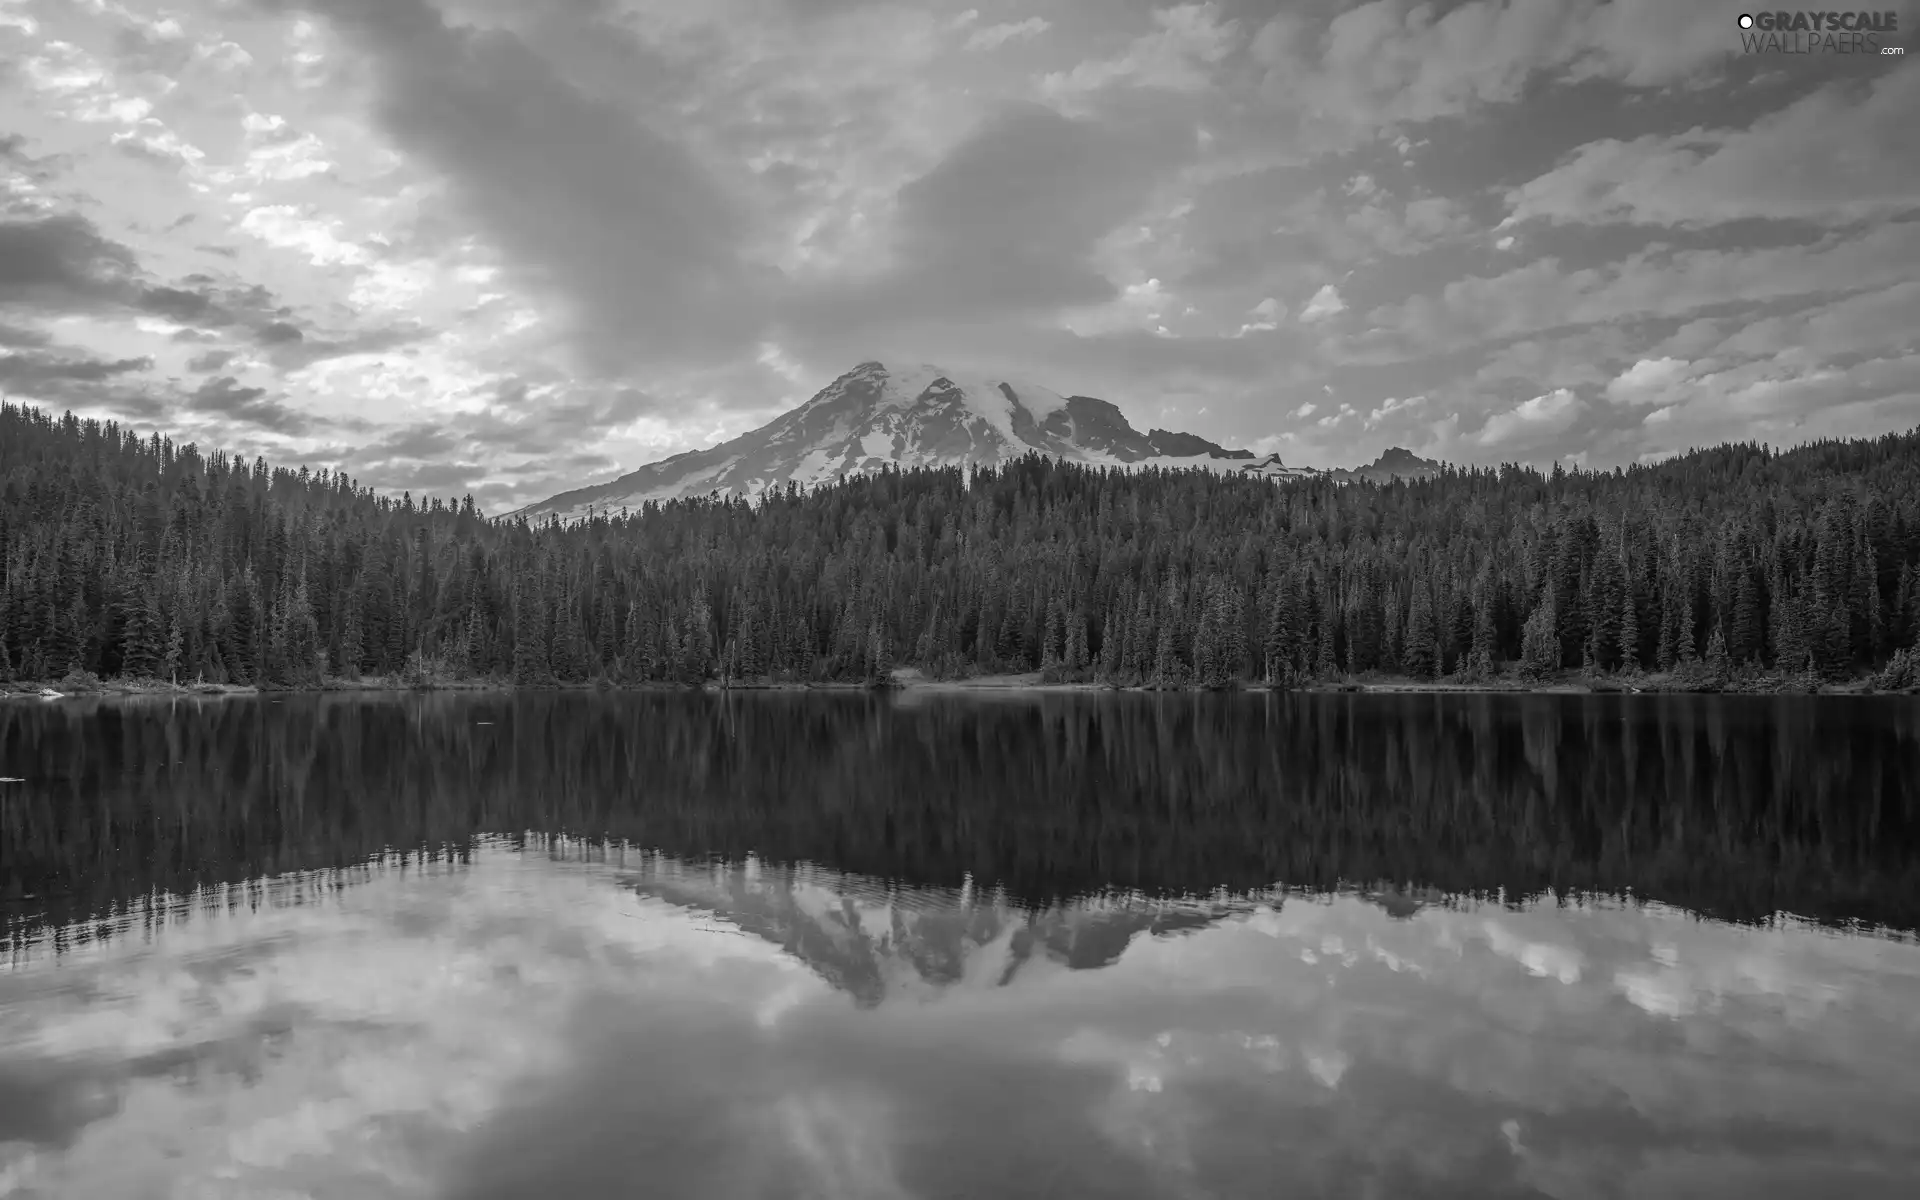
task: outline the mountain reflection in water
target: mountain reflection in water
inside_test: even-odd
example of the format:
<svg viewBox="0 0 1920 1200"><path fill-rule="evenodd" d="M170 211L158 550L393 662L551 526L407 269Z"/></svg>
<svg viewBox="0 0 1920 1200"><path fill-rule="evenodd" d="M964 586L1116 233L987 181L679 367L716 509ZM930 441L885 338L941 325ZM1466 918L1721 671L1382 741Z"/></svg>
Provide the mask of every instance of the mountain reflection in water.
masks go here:
<svg viewBox="0 0 1920 1200"><path fill-rule="evenodd" d="M25 779L0 796L0 888L11 897L0 977L0 1196L706 1197L1906 1195L1920 1172L1920 949L1912 938L1915 711L1911 705L1586 697L1032 697L903 704L885 697L426 697L0 708L0 767Z"/></svg>

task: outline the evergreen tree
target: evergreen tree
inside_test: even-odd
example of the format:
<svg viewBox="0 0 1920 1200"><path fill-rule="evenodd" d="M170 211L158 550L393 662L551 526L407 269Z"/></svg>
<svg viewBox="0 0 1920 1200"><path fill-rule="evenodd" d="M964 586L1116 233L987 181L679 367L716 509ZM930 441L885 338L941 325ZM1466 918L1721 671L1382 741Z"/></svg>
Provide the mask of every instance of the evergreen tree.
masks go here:
<svg viewBox="0 0 1920 1200"><path fill-rule="evenodd" d="M1521 673L1528 678L1537 679L1545 678L1560 670L1562 652L1553 592L1550 588L1525 623L1520 664Z"/></svg>
<svg viewBox="0 0 1920 1200"><path fill-rule="evenodd" d="M1418 677L1435 677L1439 675L1441 663L1435 628L1430 591L1425 580L1416 575L1413 583L1402 662L1406 674Z"/></svg>

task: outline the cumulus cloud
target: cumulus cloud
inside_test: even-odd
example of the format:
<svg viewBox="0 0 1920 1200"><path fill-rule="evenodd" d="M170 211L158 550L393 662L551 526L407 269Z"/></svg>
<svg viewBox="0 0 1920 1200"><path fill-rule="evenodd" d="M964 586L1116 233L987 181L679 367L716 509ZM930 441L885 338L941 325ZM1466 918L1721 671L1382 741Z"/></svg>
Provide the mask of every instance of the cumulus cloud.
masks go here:
<svg viewBox="0 0 1920 1200"><path fill-rule="evenodd" d="M1304 321L1315 321L1336 315L1346 310L1346 305L1335 285L1326 284L1313 294L1300 312L1300 319Z"/></svg>
<svg viewBox="0 0 1920 1200"><path fill-rule="evenodd" d="M1662 403L1676 384L1686 378L1690 364L1683 359L1665 357L1654 359L1640 359L1608 383L1605 390L1608 399L1619 405L1638 406Z"/></svg>
<svg viewBox="0 0 1920 1200"><path fill-rule="evenodd" d="M1251 333L1272 331L1279 328L1279 324L1285 313L1284 307L1273 297L1267 297L1247 311L1248 320L1240 326L1237 336L1243 336Z"/></svg>
<svg viewBox="0 0 1920 1200"><path fill-rule="evenodd" d="M1581 408L1579 397L1571 389L1563 388L1525 400L1508 411L1496 413L1485 422L1475 439L1482 447L1514 449L1537 444L1544 438L1564 432L1578 420Z"/></svg>

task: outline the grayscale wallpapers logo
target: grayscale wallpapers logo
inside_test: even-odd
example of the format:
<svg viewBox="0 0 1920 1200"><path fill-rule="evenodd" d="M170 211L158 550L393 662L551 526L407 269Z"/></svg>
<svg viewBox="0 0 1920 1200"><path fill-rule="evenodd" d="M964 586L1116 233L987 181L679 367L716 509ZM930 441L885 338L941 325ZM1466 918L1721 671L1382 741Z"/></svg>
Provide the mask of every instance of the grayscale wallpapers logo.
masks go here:
<svg viewBox="0 0 1920 1200"><path fill-rule="evenodd" d="M1898 14L1894 12L1843 12L1775 11L1740 15L1737 20L1745 53L1800 54L1833 54L1903 56L1906 48L1890 43L1890 35L1898 34Z"/></svg>

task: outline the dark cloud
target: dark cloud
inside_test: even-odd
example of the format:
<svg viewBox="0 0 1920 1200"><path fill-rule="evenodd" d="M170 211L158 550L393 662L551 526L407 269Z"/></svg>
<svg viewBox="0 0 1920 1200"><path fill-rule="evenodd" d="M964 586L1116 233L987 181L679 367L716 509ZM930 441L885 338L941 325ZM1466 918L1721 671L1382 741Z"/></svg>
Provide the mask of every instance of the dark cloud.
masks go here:
<svg viewBox="0 0 1920 1200"><path fill-rule="evenodd" d="M219 370L235 357L235 352L227 350L213 350L194 356L187 364L188 370L200 373L207 373Z"/></svg>
<svg viewBox="0 0 1920 1200"><path fill-rule="evenodd" d="M282 370L294 370L325 359L354 354L378 353L414 343L430 335L424 327L412 324L327 336L310 333L288 318L294 310L280 303L272 292L261 286L221 286L206 275L189 275L178 282L183 286L147 286L138 292L136 308L193 327L173 334L175 341L207 343L221 340L212 330L249 329L256 344L267 349L271 361Z"/></svg>
<svg viewBox="0 0 1920 1200"><path fill-rule="evenodd" d="M359 447L355 457L371 462L399 459L422 460L452 455L461 445L464 436L444 423L433 422L408 425L392 431Z"/></svg>
<svg viewBox="0 0 1920 1200"><path fill-rule="evenodd" d="M741 217L688 149L619 108L589 97L512 34L450 27L425 0L313 0L297 6L323 15L373 59L380 84L379 119L402 149L445 173L456 201L505 254L522 281L559 297L570 308L584 360L594 369L612 372L641 360L725 357L756 336L749 275L739 258Z"/></svg>
<svg viewBox="0 0 1920 1200"><path fill-rule="evenodd" d="M9 162L33 180L46 181L72 164L72 157L61 154L35 155L28 153L27 146L34 140L21 133L0 135L0 161ZM0 59L0 84L5 81L7 63Z"/></svg>
<svg viewBox="0 0 1920 1200"><path fill-rule="evenodd" d="M276 400L268 398L264 388L240 386L232 376L220 376L205 382L187 398L187 408L194 412L224 416L236 422L252 425L272 432L295 436L306 434L312 427L312 420Z"/></svg>
<svg viewBox="0 0 1920 1200"><path fill-rule="evenodd" d="M136 303L141 310L178 322L201 324L229 324L232 318L207 293L165 286L144 288Z"/></svg>
<svg viewBox="0 0 1920 1200"><path fill-rule="evenodd" d="M432 331L416 323L362 331L338 336L307 336L290 324L281 323L279 328L292 331L295 336L279 333L270 342L263 329L260 341L272 347L268 356L281 370L295 370L324 360L354 355L381 354L421 342L432 336Z"/></svg>
<svg viewBox="0 0 1920 1200"><path fill-rule="evenodd" d="M165 414L170 407L148 384L130 377L151 369L154 363L148 358L104 359L77 348L53 346L51 339L37 333L0 327L0 344L15 346L18 352L0 355L0 391L57 410L103 411L150 419Z"/></svg>
<svg viewBox="0 0 1920 1200"><path fill-rule="evenodd" d="M59 310L93 306L124 294L127 278L137 270L137 260L128 248L101 235L91 221L77 214L62 214L35 219L0 221L0 304L19 304Z"/></svg>
<svg viewBox="0 0 1920 1200"><path fill-rule="evenodd" d="M15 326L0 322L0 347L18 348L39 347L49 344L51 339L45 334L38 331Z"/></svg>
<svg viewBox="0 0 1920 1200"><path fill-rule="evenodd" d="M98 382L134 371L150 369L154 362L149 358L133 358L117 360L78 359L52 354L10 354L0 356L0 382L15 390L31 391L43 384L61 381Z"/></svg>
<svg viewBox="0 0 1920 1200"><path fill-rule="evenodd" d="M888 273L874 282L829 287L795 302L790 320L801 330L831 336L832 331L985 318L998 322L1073 305L1095 304L1112 299L1118 290L1092 260L1099 239L1138 212L1165 171L1195 152L1191 130L1152 120L1071 119L1040 105L1023 105L1004 111L899 194L898 258Z"/></svg>

